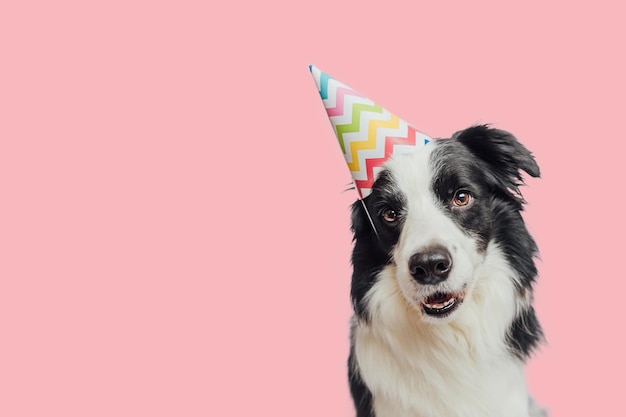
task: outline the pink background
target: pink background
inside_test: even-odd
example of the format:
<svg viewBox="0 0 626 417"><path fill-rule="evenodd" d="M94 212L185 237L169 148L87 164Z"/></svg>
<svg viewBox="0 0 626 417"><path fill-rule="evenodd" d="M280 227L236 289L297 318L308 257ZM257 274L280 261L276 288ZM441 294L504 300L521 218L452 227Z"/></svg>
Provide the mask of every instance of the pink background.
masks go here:
<svg viewBox="0 0 626 417"><path fill-rule="evenodd" d="M350 247L348 207L357 194L344 190L350 179L307 66L313 64L363 93L432 136L446 136L473 123L488 122L512 132L534 152L542 168L543 180L528 180L526 219L542 250L537 305L549 342L528 366L529 385L535 396L552 410L552 416L617 415L623 402L624 312L621 297L626 287L622 268L624 224L622 187L625 81L623 12L615 2L527 2L508 7L502 2L390 2L324 1L313 3L273 0L238 2L142 1L14 1L0 5L0 416L352 416L345 372L348 343Z"/></svg>

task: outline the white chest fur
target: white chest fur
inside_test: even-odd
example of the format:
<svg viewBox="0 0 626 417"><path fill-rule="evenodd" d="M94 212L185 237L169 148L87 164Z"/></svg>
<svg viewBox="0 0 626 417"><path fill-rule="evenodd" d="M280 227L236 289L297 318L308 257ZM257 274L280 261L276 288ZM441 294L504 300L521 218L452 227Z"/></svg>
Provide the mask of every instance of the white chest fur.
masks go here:
<svg viewBox="0 0 626 417"><path fill-rule="evenodd" d="M521 365L510 359L500 359L496 357L489 361L482 361L471 355L450 357L442 351L422 350L417 346L410 352L400 352L383 341L375 339L365 331L358 331L355 338L357 359L362 377L373 394L376 417L500 417L504 415L512 417L528 417L528 399Z"/></svg>

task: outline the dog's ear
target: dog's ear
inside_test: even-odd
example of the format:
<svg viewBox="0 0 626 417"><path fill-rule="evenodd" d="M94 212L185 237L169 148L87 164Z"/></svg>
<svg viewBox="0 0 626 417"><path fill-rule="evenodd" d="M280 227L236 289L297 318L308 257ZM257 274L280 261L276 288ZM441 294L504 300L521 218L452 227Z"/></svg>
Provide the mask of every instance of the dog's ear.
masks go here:
<svg viewBox="0 0 626 417"><path fill-rule="evenodd" d="M358 200L352 204L352 214L351 218L352 222L351 228L353 233L354 239L355 241L358 238L365 238L369 239L374 237L375 233L371 224L363 203L361 200Z"/></svg>
<svg viewBox="0 0 626 417"><path fill-rule="evenodd" d="M519 192L518 187L523 183L521 170L533 177L540 177L540 170L531 152L525 147L510 133L502 130L491 128L486 125L477 125L454 134L452 138L461 142L477 157L493 168L493 172L504 178L507 187Z"/></svg>

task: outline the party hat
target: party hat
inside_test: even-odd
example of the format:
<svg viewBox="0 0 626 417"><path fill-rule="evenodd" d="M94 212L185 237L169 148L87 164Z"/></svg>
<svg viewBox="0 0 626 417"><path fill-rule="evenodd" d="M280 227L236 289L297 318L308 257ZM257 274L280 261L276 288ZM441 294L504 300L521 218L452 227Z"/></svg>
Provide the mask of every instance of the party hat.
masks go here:
<svg viewBox="0 0 626 417"><path fill-rule="evenodd" d="M364 198L371 193L371 189L378 173L387 159L393 154L410 153L424 146L431 138L417 130L401 119L354 90L311 65L310 69L319 91L321 97L347 163L360 198Z"/></svg>

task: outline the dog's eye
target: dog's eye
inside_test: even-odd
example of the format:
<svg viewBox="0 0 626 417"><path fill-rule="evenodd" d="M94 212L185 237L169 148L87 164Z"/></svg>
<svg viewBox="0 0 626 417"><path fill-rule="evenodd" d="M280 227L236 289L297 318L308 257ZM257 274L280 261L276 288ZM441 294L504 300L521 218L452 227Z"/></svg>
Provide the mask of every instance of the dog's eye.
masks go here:
<svg viewBox="0 0 626 417"><path fill-rule="evenodd" d="M392 223L396 221L398 218L398 214L395 210L391 209L385 209L382 214L382 218L388 223Z"/></svg>
<svg viewBox="0 0 626 417"><path fill-rule="evenodd" d="M452 201L453 205L457 207L466 207L470 205L473 201L473 197L471 193L468 191L464 190L460 190L455 193L455 194Z"/></svg>

